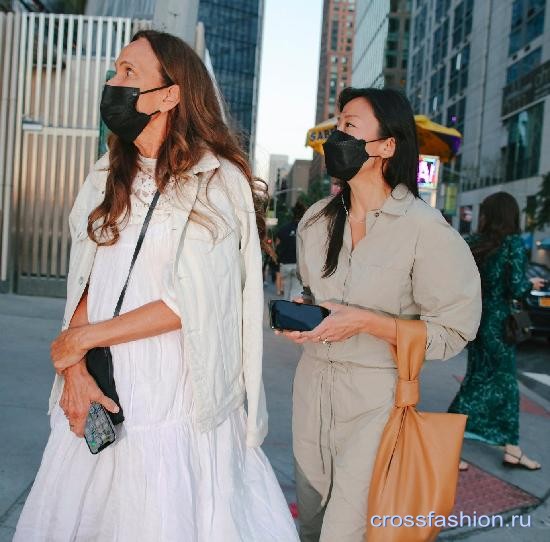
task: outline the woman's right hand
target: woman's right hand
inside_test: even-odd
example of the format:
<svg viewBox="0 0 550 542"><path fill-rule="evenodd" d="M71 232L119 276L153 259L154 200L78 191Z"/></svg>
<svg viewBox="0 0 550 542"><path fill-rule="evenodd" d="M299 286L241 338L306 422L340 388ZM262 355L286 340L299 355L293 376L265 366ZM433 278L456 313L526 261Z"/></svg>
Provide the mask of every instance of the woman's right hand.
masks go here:
<svg viewBox="0 0 550 542"><path fill-rule="evenodd" d="M544 278L538 277L534 277L529 279L532 284L533 284L533 288L536 290L541 290L544 286L546 282Z"/></svg>
<svg viewBox="0 0 550 542"><path fill-rule="evenodd" d="M65 380L63 392L60 402L60 406L68 420L70 429L77 437L83 437L87 418L90 406L93 402L101 404L108 411L114 413L118 412L119 408L114 401L104 395L93 378L88 372L83 359L78 363L65 370L63 373Z"/></svg>

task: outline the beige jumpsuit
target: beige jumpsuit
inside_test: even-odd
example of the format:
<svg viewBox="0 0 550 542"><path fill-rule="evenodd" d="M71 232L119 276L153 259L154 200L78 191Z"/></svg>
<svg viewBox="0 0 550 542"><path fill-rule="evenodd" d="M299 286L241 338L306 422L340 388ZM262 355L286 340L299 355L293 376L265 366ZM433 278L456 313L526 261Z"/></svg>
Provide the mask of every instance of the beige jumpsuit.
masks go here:
<svg viewBox="0 0 550 542"><path fill-rule="evenodd" d="M480 280L476 265L464 240L443 218L440 213L412 195L405 185L398 185L379 211L368 212L367 233L352 252L350 227L348 222L336 272L328 278L321 278L326 253L327 231L325 218L307 227L307 221L327 204L326 198L312 206L301 221L298 230L298 267L303 286L310 288L315 304L329 301L357 306L382 314L411 319L420 318L427 323L426 359L447 359L457 354L475 337L481 314ZM367 334L359 334L345 341L331 344L307 343L295 374L293 397L293 438L301 541L363 542L366 529L367 499L372 470L381 434L394 401L396 370L387 342Z"/></svg>

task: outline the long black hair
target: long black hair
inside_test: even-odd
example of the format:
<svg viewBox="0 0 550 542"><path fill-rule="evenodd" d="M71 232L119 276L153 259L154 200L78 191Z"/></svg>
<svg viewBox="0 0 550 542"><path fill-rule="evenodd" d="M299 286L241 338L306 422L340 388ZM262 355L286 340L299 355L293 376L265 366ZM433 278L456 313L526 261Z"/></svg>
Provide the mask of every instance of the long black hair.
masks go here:
<svg viewBox="0 0 550 542"><path fill-rule="evenodd" d="M378 138L395 138L396 144L395 152L392 157L383 159L382 172L385 181L392 189L401 184L405 184L415 197L419 197L417 181L419 152L413 111L407 98L400 92L394 89L364 88L356 88L348 87L343 90L339 97L339 110L342 111L346 104L352 100L358 98L366 99L369 103L379 124ZM346 212L342 202L342 197L348 210L351 205L351 190L349 184L344 181L336 180L341 189L340 193L332 198L322 210L308 220L306 227L323 218L328 218L327 228L328 238L326 258L323 270L323 279L334 273L337 267L339 255L342 247L346 218Z"/></svg>
<svg viewBox="0 0 550 542"><path fill-rule="evenodd" d="M499 249L503 242L506 236L520 233L520 226L519 222L520 212L518 204L515 198L507 192L502 191L493 194L484 199L480 206L480 216L478 229L479 239L472 246L472 253L479 268L488 257Z"/></svg>

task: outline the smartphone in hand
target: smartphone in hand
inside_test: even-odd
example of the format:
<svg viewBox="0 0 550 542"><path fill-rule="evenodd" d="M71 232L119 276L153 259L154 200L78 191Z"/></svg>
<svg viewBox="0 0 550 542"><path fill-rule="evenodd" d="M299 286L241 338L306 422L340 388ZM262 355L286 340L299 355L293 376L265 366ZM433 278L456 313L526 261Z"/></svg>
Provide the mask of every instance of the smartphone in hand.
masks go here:
<svg viewBox="0 0 550 542"><path fill-rule="evenodd" d="M95 455L115 441L116 437L114 426L109 416L103 406L97 403L92 403L89 410L85 428L85 439L91 453Z"/></svg>
<svg viewBox="0 0 550 542"><path fill-rule="evenodd" d="M298 303L282 300L272 300L269 305L270 322L272 329L283 331L310 331L319 325L331 312L327 309L318 305Z"/></svg>

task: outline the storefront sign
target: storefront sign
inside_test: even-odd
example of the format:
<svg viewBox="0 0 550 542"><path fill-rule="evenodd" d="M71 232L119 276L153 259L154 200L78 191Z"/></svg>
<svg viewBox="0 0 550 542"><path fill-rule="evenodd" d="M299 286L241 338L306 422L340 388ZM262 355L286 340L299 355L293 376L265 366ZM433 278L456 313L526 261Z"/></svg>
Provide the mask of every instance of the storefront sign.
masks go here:
<svg viewBox="0 0 550 542"><path fill-rule="evenodd" d="M455 216L457 211L457 201L458 185L455 183L445 184L444 209L444 214L450 216Z"/></svg>
<svg viewBox="0 0 550 542"><path fill-rule="evenodd" d="M438 184L440 161L438 156L419 155L419 164L417 181L418 183L419 189L436 189Z"/></svg>

